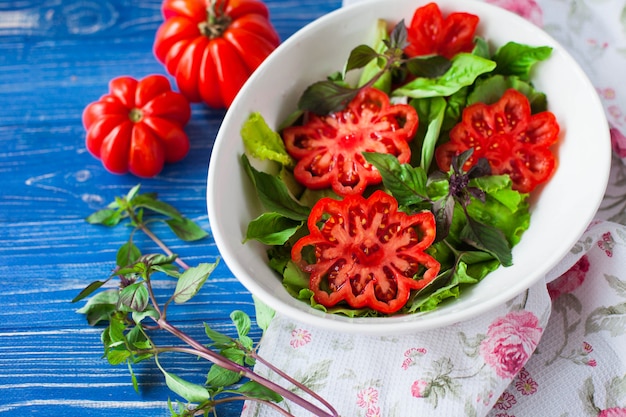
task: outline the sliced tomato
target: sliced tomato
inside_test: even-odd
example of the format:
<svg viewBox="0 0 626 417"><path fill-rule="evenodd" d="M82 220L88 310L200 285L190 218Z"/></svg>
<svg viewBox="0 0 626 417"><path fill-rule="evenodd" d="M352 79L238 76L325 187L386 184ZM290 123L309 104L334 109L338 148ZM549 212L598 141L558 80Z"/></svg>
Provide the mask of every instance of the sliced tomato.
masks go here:
<svg viewBox="0 0 626 417"><path fill-rule="evenodd" d="M352 195L340 200L322 198L313 207L308 220L309 235L298 240L291 250L292 260L310 275L310 287L317 302L327 307L332 307L343 301L353 308L370 308L385 314L395 313L406 305L412 290L419 290L435 280L441 264L424 251L434 242L436 226L433 214L427 211L409 215L398 210L398 204L394 197L378 189L367 199L360 195ZM308 263L303 252L311 247L315 258L313 263Z"/></svg>
<svg viewBox="0 0 626 417"><path fill-rule="evenodd" d="M475 149L472 155L467 161L465 168L468 169L475 164L477 160L484 157L490 162L493 174L507 174L511 177L513 188L523 193L531 192L538 185L548 180L556 168L556 158L549 148L557 141L560 128L554 114L548 111L532 115L529 101L525 95L514 89L509 89L495 104L476 103L464 108L461 122L451 130L449 141L439 146L435 152L436 161L441 171L448 171L453 157L471 148Z"/></svg>
<svg viewBox="0 0 626 417"><path fill-rule="evenodd" d="M294 176L302 184L309 188L318 189L331 187L338 195L361 194L368 185L381 183L382 178L379 172L363 158L363 152L374 152L392 154L402 163L409 162L411 154L408 142L414 137L418 124L418 116L414 108L405 104L391 104L387 95L383 92L374 88L368 88L362 90L344 110L325 116L308 114L306 122L300 126L292 126L283 130L282 135L288 153L298 161L294 169Z"/></svg>
<svg viewBox="0 0 626 417"><path fill-rule="evenodd" d="M469 13L458 12L450 13L445 19L437 3L430 3L416 9L409 27L407 29L407 40L410 44L405 48L405 52L409 57L437 54L450 59L460 52L471 52L474 46L474 34L479 21L479 17Z"/></svg>

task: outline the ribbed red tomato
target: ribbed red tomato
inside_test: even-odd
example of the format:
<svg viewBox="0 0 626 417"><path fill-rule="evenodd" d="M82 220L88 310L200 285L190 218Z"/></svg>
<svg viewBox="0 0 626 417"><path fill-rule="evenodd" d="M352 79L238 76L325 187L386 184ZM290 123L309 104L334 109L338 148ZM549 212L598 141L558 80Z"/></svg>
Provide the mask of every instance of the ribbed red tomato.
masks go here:
<svg viewBox="0 0 626 417"><path fill-rule="evenodd" d="M139 81L131 77L123 76L110 81L108 94L103 95L100 99L87 105L82 116L83 124L86 130L86 147L93 156L102 160L104 167L112 173L122 174L128 172L141 177L153 177L161 171L165 163L177 162L186 156L189 149L189 140L183 128L191 117L190 105L186 98L179 93L172 91L169 80L161 75L150 75Z"/></svg>
<svg viewBox="0 0 626 417"><path fill-rule="evenodd" d="M280 43L279 36L270 21L268 7L260 0L164 0L162 4L162 13L165 20L156 33L154 45L154 53L158 60L165 65L167 72L175 77L180 92L192 102L203 102L214 108L227 108L250 75Z"/></svg>

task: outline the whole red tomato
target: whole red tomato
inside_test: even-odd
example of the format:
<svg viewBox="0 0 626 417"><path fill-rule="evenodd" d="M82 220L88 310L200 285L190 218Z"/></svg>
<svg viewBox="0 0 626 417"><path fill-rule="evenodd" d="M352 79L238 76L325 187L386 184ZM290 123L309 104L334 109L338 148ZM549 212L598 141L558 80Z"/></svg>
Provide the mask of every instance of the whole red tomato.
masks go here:
<svg viewBox="0 0 626 417"><path fill-rule="evenodd" d="M192 102L203 102L214 108L228 108L244 83L259 65L280 43L279 37L269 20L269 11L265 4L259 0L163 0L162 11L165 20L156 33L154 45L154 53L158 60L165 65L167 72L175 77L179 90Z"/></svg>
<svg viewBox="0 0 626 417"><path fill-rule="evenodd" d="M82 116L83 124L86 130L86 147L93 156L102 160L104 167L110 172L120 174L129 172L140 177L153 177L161 171L165 163L176 162L184 158L189 149L189 140L183 128L192 116L189 102L182 94L172 91L169 80L161 75L150 75L139 81L127 75L110 80L108 93L86 107Z"/></svg>

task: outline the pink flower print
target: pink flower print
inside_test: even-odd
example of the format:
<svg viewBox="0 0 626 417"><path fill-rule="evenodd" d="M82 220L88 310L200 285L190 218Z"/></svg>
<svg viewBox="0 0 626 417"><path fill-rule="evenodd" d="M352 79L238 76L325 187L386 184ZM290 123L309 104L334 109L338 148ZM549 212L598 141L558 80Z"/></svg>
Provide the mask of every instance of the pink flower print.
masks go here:
<svg viewBox="0 0 626 417"><path fill-rule="evenodd" d="M599 88L598 91L601 97L607 100L614 100L617 96L616 92L614 88L609 87L607 88Z"/></svg>
<svg viewBox="0 0 626 417"><path fill-rule="evenodd" d="M494 406L494 409L499 410L508 410L512 408L517 402L517 401L514 395L506 391L504 391L501 395L496 402Z"/></svg>
<svg viewBox="0 0 626 417"><path fill-rule="evenodd" d="M589 258L585 255L579 259L579 261L575 264L566 272L558 278L548 283L547 287L550 297L554 300L563 294L572 292L583 283L590 267Z"/></svg>
<svg viewBox="0 0 626 417"><path fill-rule="evenodd" d="M599 413L597 417L626 417L626 408L622 408L614 407L616 408L612 408L604 410L603 410Z"/></svg>
<svg viewBox="0 0 626 417"><path fill-rule="evenodd" d="M610 129L611 143L612 149L615 154L620 158L626 158L626 136L618 129L614 127Z"/></svg>
<svg viewBox="0 0 626 417"><path fill-rule="evenodd" d="M411 395L416 398L423 398L428 396L430 391L430 384L428 381L424 380L417 380L415 381L414 381L411 387Z"/></svg>
<svg viewBox="0 0 626 417"><path fill-rule="evenodd" d="M518 373L517 376L518 379L523 380L530 378L530 374L525 367L522 367Z"/></svg>
<svg viewBox="0 0 626 417"><path fill-rule="evenodd" d="M587 361L586 359L586 364L591 367L596 367L597 365L597 363L595 359L588 359Z"/></svg>
<svg viewBox="0 0 626 417"><path fill-rule="evenodd" d="M493 391L489 390L484 396L484 398L482 394L478 394L476 400L479 404L481 401L483 405L488 406L491 401L493 397Z"/></svg>
<svg viewBox="0 0 626 417"><path fill-rule="evenodd" d="M415 362L413 358L405 358L401 366L403 370L407 370L408 368L414 364L414 362Z"/></svg>
<svg viewBox="0 0 626 417"><path fill-rule="evenodd" d="M407 357L417 357L425 355L428 351L426 349L422 347L418 348L413 347L408 349L404 352L404 356Z"/></svg>
<svg viewBox="0 0 626 417"><path fill-rule="evenodd" d="M537 26L542 27L543 25L543 13L541 7L533 0L487 0L487 3L495 5L510 11L524 18Z"/></svg>
<svg viewBox="0 0 626 417"><path fill-rule="evenodd" d="M382 417L381 411L379 406L375 405L373 405L367 410L366 415L366 417Z"/></svg>
<svg viewBox="0 0 626 417"><path fill-rule="evenodd" d="M379 395L378 390L372 387L368 387L359 391L357 394L357 403L358 407L366 409L370 409L372 405L377 404Z"/></svg>
<svg viewBox="0 0 626 417"><path fill-rule="evenodd" d="M613 256L613 248L615 244L615 242L610 232L607 232L602 235L601 241L600 239L597 243L597 244L600 249L604 250L606 254L609 258Z"/></svg>
<svg viewBox="0 0 626 417"><path fill-rule="evenodd" d="M294 348L298 348L303 346L311 342L311 333L305 329L297 328L292 331L291 336L290 345Z"/></svg>
<svg viewBox="0 0 626 417"><path fill-rule="evenodd" d="M485 338L480 345L480 353L486 363L494 369L497 375L504 379L513 378L525 364L536 347L542 334L543 330L539 325L537 317L531 312L524 310L520 311L513 311L504 316L497 319L490 325Z"/></svg>
<svg viewBox="0 0 626 417"><path fill-rule="evenodd" d="M426 348L421 347L419 348L411 348L407 349L404 353L405 358L401 366L403 370L407 369L415 363L415 358L425 355L427 352Z"/></svg>
<svg viewBox="0 0 626 417"><path fill-rule="evenodd" d="M583 341L583 350L584 352L589 353L593 352L593 348L592 345L585 341Z"/></svg>
<svg viewBox="0 0 626 417"><path fill-rule="evenodd" d="M525 396L534 394L537 390L538 386L537 382L530 378L525 379L518 379L515 384L516 390Z"/></svg>

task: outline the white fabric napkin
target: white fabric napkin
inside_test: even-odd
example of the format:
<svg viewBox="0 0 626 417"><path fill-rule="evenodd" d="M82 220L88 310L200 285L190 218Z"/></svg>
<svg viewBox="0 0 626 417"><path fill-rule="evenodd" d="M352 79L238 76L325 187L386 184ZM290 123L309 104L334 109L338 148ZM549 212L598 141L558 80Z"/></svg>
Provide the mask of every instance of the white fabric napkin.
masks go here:
<svg viewBox="0 0 626 417"><path fill-rule="evenodd" d="M479 317L441 329L392 337L371 337L340 334L302 324L279 315L272 321L263 339L260 355L320 394L334 406L343 417L482 416L496 417L581 416L615 417L626 416L626 225L626 84L624 80L626 65L626 4L620 0L488 0L522 15L551 34L576 58L597 88L611 125L612 141L615 156L609 188L596 219L566 257L540 282L510 301ZM277 412L254 403L246 403L242 417L262 417L279 416ZM308 413L294 405L286 404L293 415L310 417ZM257 372L267 375L267 369L257 364ZM362 0L343 0L346 5Z"/></svg>

